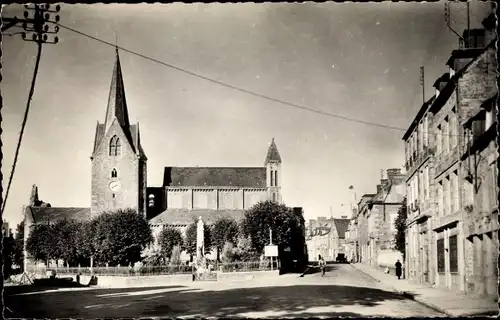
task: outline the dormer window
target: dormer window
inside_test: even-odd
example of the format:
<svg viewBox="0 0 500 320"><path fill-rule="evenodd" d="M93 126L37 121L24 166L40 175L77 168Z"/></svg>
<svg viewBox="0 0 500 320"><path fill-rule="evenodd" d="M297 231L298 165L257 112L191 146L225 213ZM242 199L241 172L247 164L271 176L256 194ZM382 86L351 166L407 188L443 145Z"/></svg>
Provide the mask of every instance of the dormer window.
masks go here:
<svg viewBox="0 0 500 320"><path fill-rule="evenodd" d="M113 178L117 178L117 170L114 168L111 173L111 177Z"/></svg>
<svg viewBox="0 0 500 320"><path fill-rule="evenodd" d="M110 139L109 154L111 156L118 156L120 155L121 147L120 139L115 135Z"/></svg>

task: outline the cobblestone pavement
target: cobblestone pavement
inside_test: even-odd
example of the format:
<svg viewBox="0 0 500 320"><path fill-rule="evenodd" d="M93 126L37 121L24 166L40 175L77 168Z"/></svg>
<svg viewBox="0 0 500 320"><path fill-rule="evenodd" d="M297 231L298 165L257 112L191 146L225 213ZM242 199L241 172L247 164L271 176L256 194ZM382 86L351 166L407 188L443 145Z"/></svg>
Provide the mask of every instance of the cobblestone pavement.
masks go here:
<svg viewBox="0 0 500 320"><path fill-rule="evenodd" d="M4 297L6 306L15 313L9 316L32 318L98 318L121 317L270 317L317 317L324 318L340 316L436 316L443 315L389 290L349 265L333 265L324 278L319 274L310 274L303 277L296 275L288 275L244 281L224 282L201 282L185 285L162 287L115 289L84 289L9 296Z"/></svg>

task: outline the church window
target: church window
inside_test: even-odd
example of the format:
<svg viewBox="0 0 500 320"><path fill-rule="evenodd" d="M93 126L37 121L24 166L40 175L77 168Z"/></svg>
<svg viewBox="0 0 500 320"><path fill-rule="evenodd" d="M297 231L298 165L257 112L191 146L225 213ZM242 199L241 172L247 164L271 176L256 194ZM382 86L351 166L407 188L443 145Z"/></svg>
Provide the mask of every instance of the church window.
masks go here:
<svg viewBox="0 0 500 320"><path fill-rule="evenodd" d="M275 203L276 199L276 195L274 192L272 195L272 201L274 201Z"/></svg>
<svg viewBox="0 0 500 320"><path fill-rule="evenodd" d="M119 156L121 147L120 139L119 139L116 135L112 137L110 141L110 150L109 152L110 156Z"/></svg>
<svg viewBox="0 0 500 320"><path fill-rule="evenodd" d="M274 172L275 176L274 180L275 186L278 186L278 172L276 169Z"/></svg>
<svg viewBox="0 0 500 320"><path fill-rule="evenodd" d="M114 178L118 177L117 176L117 170L114 168L111 173L111 177Z"/></svg>
<svg viewBox="0 0 500 320"><path fill-rule="evenodd" d="M270 171L271 181L271 186L274 186L274 171L272 170Z"/></svg>

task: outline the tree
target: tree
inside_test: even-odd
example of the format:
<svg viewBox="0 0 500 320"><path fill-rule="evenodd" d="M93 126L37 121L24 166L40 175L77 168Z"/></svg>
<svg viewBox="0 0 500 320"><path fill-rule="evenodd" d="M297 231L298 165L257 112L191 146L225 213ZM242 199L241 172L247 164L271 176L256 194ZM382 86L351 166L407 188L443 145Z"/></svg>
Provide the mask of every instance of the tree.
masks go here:
<svg viewBox="0 0 500 320"><path fill-rule="evenodd" d="M184 248L188 254L193 255L197 255L197 247L196 249L197 241L197 222L198 221L194 220L188 227L186 231L185 239L184 244ZM212 247L212 239L211 234L212 236L211 228L206 224L204 224L204 244L205 252L209 252Z"/></svg>
<svg viewBox="0 0 500 320"><path fill-rule="evenodd" d="M13 263L23 268L24 250L24 221L21 221L16 227L16 232L14 242L13 257Z"/></svg>
<svg viewBox="0 0 500 320"><path fill-rule="evenodd" d="M2 257L3 255L3 271L4 279L8 278L12 273L12 265L14 261L15 240L12 235L11 233L9 237L4 237L3 240Z"/></svg>
<svg viewBox="0 0 500 320"><path fill-rule="evenodd" d="M167 227L162 230L160 234L158 239L161 250L162 256L165 258L170 258L172 254L173 250L175 246L183 246L183 240L181 232L175 228Z"/></svg>
<svg viewBox="0 0 500 320"><path fill-rule="evenodd" d="M263 253L265 246L269 244L270 239L269 234L270 228L272 231L272 238L273 244L284 247L292 247L294 244L293 238L303 234L303 226L299 217L294 213L292 209L282 204L279 204L273 201L266 201L258 203L245 212L245 216L242 222L242 227L244 235L250 238L253 249L259 253Z"/></svg>
<svg viewBox="0 0 500 320"><path fill-rule="evenodd" d="M224 244L222 251L221 258L223 263L232 263L235 259L235 249L232 243L230 242L228 242Z"/></svg>
<svg viewBox="0 0 500 320"><path fill-rule="evenodd" d="M96 260L102 263L108 263L112 265L125 265L132 264L140 260L142 250L153 241L152 232L144 216L131 209L121 209L113 212L106 212L99 215L96 219L95 232L92 245L95 251Z"/></svg>
<svg viewBox="0 0 500 320"><path fill-rule="evenodd" d="M70 219L63 219L57 221L50 226L50 230L53 241L54 249L53 247L54 252L53 259L61 259L69 265L70 264L74 265L77 259L77 240L76 236L82 224L74 220Z"/></svg>
<svg viewBox="0 0 500 320"><path fill-rule="evenodd" d="M211 228L212 242L213 246L217 251L217 256L219 260L219 254L222 250L225 244L228 242L236 246L239 233L239 229L238 224L234 219L224 217L219 219L213 224Z"/></svg>
<svg viewBox="0 0 500 320"><path fill-rule="evenodd" d="M240 236L237 241L237 245L234 251L234 259L238 261L255 261L259 260L259 258L260 254L253 248L251 239L250 237Z"/></svg>
<svg viewBox="0 0 500 320"><path fill-rule="evenodd" d="M26 248L27 252L29 253L34 260L46 262L49 260L54 258L54 251L53 238L51 234L51 227L47 224L39 224L34 226L31 230L27 239Z"/></svg>
<svg viewBox="0 0 500 320"><path fill-rule="evenodd" d="M91 219L93 220L79 222L79 226L75 233L76 257L77 263L86 266L90 266L90 258L96 255L96 250L94 246L94 238L96 234L97 222L99 221L96 219Z"/></svg>
<svg viewBox="0 0 500 320"><path fill-rule="evenodd" d="M405 235L406 230L407 212L407 199L405 198L402 205L398 210L398 214L395 220L395 229L396 227L395 242L396 249L402 253L403 259L405 259L405 246L406 242Z"/></svg>

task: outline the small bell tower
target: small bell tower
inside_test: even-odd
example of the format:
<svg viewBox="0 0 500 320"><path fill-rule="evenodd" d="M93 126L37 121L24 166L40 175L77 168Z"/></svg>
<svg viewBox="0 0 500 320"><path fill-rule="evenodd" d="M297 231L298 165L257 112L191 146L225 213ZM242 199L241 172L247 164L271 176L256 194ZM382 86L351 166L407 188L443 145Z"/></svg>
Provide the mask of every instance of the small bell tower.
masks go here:
<svg viewBox="0 0 500 320"><path fill-rule="evenodd" d="M268 150L265 161L266 171L266 180L268 191L268 199L274 201L278 203L282 203L281 186L281 165L282 161L275 142L274 138L273 138L269 147Z"/></svg>

